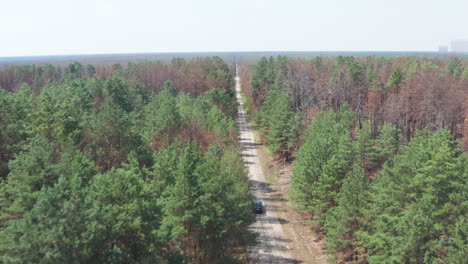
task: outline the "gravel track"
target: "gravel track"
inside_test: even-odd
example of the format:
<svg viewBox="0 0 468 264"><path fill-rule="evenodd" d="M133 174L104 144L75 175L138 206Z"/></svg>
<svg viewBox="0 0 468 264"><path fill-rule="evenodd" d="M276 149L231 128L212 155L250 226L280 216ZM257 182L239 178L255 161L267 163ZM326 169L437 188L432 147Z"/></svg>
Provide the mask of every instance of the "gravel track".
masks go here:
<svg viewBox="0 0 468 264"><path fill-rule="evenodd" d="M262 168L257 155L257 148L252 131L247 121L243 106L241 95L240 78L236 77L236 96L239 104L238 113L238 123L240 130L240 144L242 156L246 165L249 170L249 177L252 193L256 200L262 201L264 205L264 214L257 214L255 222L250 226L250 230L257 234L257 243L249 248L249 255L252 263L298 263L296 260L292 259L287 240L285 237L280 221L277 216L275 207L269 202L272 198L269 194L268 186L265 180Z"/></svg>

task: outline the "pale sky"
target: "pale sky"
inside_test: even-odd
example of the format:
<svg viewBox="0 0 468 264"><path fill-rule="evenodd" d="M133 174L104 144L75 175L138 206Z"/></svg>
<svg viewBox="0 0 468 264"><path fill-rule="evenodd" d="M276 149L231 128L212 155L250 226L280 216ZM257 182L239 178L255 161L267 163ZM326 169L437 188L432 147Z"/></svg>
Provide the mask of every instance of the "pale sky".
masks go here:
<svg viewBox="0 0 468 264"><path fill-rule="evenodd" d="M439 45L447 45L453 39L468 39L468 0L320 0L238 0L234 1L214 0L173 0L169 1L149 0L9 0L0 0L0 57L13 56L81 54L164 52L217 51L436 51Z"/></svg>

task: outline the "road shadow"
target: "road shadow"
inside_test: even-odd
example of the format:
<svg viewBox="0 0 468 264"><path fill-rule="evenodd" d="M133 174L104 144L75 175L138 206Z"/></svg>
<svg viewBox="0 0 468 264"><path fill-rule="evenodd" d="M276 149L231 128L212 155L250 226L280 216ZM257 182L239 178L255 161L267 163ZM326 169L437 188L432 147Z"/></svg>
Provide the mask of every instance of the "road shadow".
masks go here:
<svg viewBox="0 0 468 264"><path fill-rule="evenodd" d="M247 154L241 154L242 157L257 157L257 155Z"/></svg>
<svg viewBox="0 0 468 264"><path fill-rule="evenodd" d="M241 143L240 146L241 144L241 149L242 151L255 149L256 148L260 145L259 143L251 142L250 142L246 139L245 138L243 142L243 139L240 139Z"/></svg>
<svg viewBox="0 0 468 264"><path fill-rule="evenodd" d="M251 141L251 139L242 137L243 136L239 135L238 138L239 141L244 144Z"/></svg>
<svg viewBox="0 0 468 264"><path fill-rule="evenodd" d="M289 252L289 248L286 245L292 241L289 239L278 238L273 236L263 235L254 231L249 231L251 236L255 238L249 246L250 258L255 263L281 263L296 264L304 262L291 258L287 258L279 256L273 254L273 251L280 254L284 253ZM265 227L255 227L256 230L265 230ZM258 241L261 240L261 243Z"/></svg>

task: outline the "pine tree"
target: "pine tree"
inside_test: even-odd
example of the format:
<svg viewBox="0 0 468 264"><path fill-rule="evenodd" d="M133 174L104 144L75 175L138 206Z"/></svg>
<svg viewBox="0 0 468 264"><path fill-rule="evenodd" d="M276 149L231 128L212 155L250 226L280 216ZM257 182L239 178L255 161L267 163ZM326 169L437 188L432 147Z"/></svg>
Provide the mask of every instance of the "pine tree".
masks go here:
<svg viewBox="0 0 468 264"><path fill-rule="evenodd" d="M164 239L158 236L159 227L162 220L162 214L157 202L157 196L153 195L154 190L146 185L141 175L122 169L114 169L101 175L96 176L90 186L90 193L87 200L92 204L89 210L91 212L99 212L100 221L95 228L98 232L96 238L96 251L99 252L102 262L109 263L141 262L141 261L154 259L159 255L163 254L162 248L165 244Z"/></svg>
<svg viewBox="0 0 468 264"><path fill-rule="evenodd" d="M39 190L32 190L35 199L29 199L27 204L23 202L27 191L23 188L21 195L10 196L16 201L7 209L9 213L15 212L15 217L10 219L5 223L5 227L0 233L0 250L2 256L0 261L8 263L66 263L89 262L92 258L97 244L93 243L95 231L88 229L98 224L98 219L87 213L88 206L86 200L88 192L87 186L97 170L93 165L83 154L68 150L61 156L61 163L54 166L60 173L55 182L45 185ZM9 182L6 189L10 195L21 189L13 187L14 182ZM12 181L17 180L13 176ZM28 184L23 181L23 185Z"/></svg>
<svg viewBox="0 0 468 264"><path fill-rule="evenodd" d="M151 139L154 135L163 131L178 123L180 119L176 103L176 99L172 93L170 86L169 88L162 90L157 96L153 97L150 101L146 106L144 110L144 115L145 131L148 133L146 138Z"/></svg>
<svg viewBox="0 0 468 264"><path fill-rule="evenodd" d="M369 159L373 162L375 167L381 168L383 164L397 153L400 143L400 139L401 131L394 126L389 124L384 124L380 129L380 131L377 137L374 141L375 146L369 154Z"/></svg>
<svg viewBox="0 0 468 264"><path fill-rule="evenodd" d="M266 132L265 140L268 144L270 150L274 153L284 150L297 139L300 126L300 115L295 113L292 109L289 97L285 92L281 91L283 84L283 78L281 73L278 73L274 82L261 108L257 113L255 121L260 125L261 131Z"/></svg>
<svg viewBox="0 0 468 264"><path fill-rule="evenodd" d="M417 134L407 147L402 148L402 154L395 157L391 162L387 162L372 188L369 206L366 213L368 217L365 230L360 236L364 244L369 250L369 263L421 263L425 262L430 263L445 258L443 241L450 240L447 236L458 221L466 216L466 209L462 205L467 198L467 189L466 185L467 177L467 156L462 153L450 134L446 131L431 133L426 130ZM455 249L454 255L458 254Z"/></svg>
<svg viewBox="0 0 468 264"><path fill-rule="evenodd" d="M62 172L63 167L60 167L56 162L60 156L44 137L37 137L32 140L27 150L19 154L15 160L10 161L9 165L11 172L9 173L5 188L5 193L2 194L5 204L1 205L2 211L2 218L7 220L21 217L23 214L32 209L42 188L53 186L56 182Z"/></svg>
<svg viewBox="0 0 468 264"><path fill-rule="evenodd" d="M129 112L133 110L135 106L134 103L134 94L126 80L118 74L114 74L106 80L105 86L105 90L107 97L111 99L115 105L119 106L119 107L127 112Z"/></svg>
<svg viewBox="0 0 468 264"><path fill-rule="evenodd" d="M405 78L405 76L400 67L397 67L388 80L386 85L384 86L389 89L396 88L398 89L403 83Z"/></svg>
<svg viewBox="0 0 468 264"><path fill-rule="evenodd" d="M289 98L285 93L281 93L274 102L274 108L272 108L269 116L268 129L268 133L265 139L269 146L270 150L274 153L285 148L291 140L289 137L294 135L291 135L290 122L294 118L294 114L290 107Z"/></svg>
<svg viewBox="0 0 468 264"><path fill-rule="evenodd" d="M5 178L9 172L8 163L13 158L15 154L19 153L28 142L31 137L31 130L30 128L32 120L33 104L34 97L31 89L28 84L23 84L16 93L9 93L4 90L0 89L0 154L0 179Z"/></svg>
<svg viewBox="0 0 468 264"><path fill-rule="evenodd" d="M292 178L292 196L301 208L314 213L316 218L320 219L327 210L335 205L335 200L339 191L344 178L354 161L353 147L351 143L350 130L354 126L353 115L346 105L338 112L330 111L318 114L308 129L305 141L296 154L297 158Z"/></svg>
<svg viewBox="0 0 468 264"><path fill-rule="evenodd" d="M464 70L463 66L461 63L460 59L457 57L452 57L449 61L447 65L447 72L451 75L452 75L456 77L460 77L462 74Z"/></svg>
<svg viewBox="0 0 468 264"><path fill-rule="evenodd" d="M193 258L198 254L198 250L197 246L199 235L197 225L198 213L197 206L198 208L197 200L200 194L197 178L195 173L197 168L201 163L201 154L195 142L193 142L186 145L178 158L176 167L173 174L174 179L174 183L166 188L163 193L158 202L161 206L164 218L159 232L162 237L166 237L168 240L175 241L176 246L181 249L183 255L189 256Z"/></svg>
<svg viewBox="0 0 468 264"><path fill-rule="evenodd" d="M119 166L126 161L129 153L133 151L143 151L137 146L142 146L142 138L135 130L131 129L134 125L135 121L134 117L132 113L127 113L111 101L110 99L106 98L100 107L99 112L93 115L90 119L84 132L84 139L83 147L103 171L111 169L114 166Z"/></svg>
<svg viewBox="0 0 468 264"><path fill-rule="evenodd" d="M363 170L358 164L355 168L347 174L337 198L337 206L332 208L327 213L324 228L327 234L326 246L336 252L335 258L345 258L344 261L358 261L360 252L358 241L355 232L359 231L362 221L364 204L366 200L367 184ZM349 248L352 248L352 253L349 255ZM344 252L348 255L341 256Z"/></svg>

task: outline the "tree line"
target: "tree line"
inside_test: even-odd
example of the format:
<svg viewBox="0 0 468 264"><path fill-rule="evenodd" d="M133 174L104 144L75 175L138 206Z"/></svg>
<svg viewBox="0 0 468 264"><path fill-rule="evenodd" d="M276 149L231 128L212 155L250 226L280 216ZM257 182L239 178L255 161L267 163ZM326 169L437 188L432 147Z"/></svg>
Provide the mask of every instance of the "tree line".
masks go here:
<svg viewBox="0 0 468 264"><path fill-rule="evenodd" d="M89 66L74 63L65 68L65 75L56 74L50 79L40 69L47 66L20 66L5 72L13 71L16 79L10 83L26 82L19 87L15 85L0 89L0 263L211 263L216 261L233 262L233 251L243 243L244 233L252 220L250 192L244 167L236 142L237 128L234 120L236 105L232 77L227 66L217 58L202 58L191 61L175 60L169 63L149 62L113 68L112 73L102 77ZM136 77L140 71L167 79L164 83L155 82L150 85ZM197 87L177 86L195 75L194 83L204 84ZM23 75L15 75L24 68L32 70L34 78L26 80ZM169 69L176 74L170 78L158 72L159 67Z"/></svg>
<svg viewBox="0 0 468 264"><path fill-rule="evenodd" d="M350 56L326 57L319 57L309 60L280 56L276 58L262 58L256 65L241 67L240 72L243 87L248 99L248 104L253 112L260 111L271 88L281 86L280 90L289 97L289 109L301 115L302 123L308 123L319 110L338 109L347 102L354 113L358 123L370 119L373 136L377 135L379 127L385 123L392 124L401 129L404 141L409 141L416 131L426 128L433 130L445 128L462 140L462 148L467 151L468 143L468 106L467 102L468 60L456 57L446 58L425 58L406 56L393 58L381 57L354 57ZM266 124L263 129L269 129Z"/></svg>
<svg viewBox="0 0 468 264"><path fill-rule="evenodd" d="M130 62L126 65L116 64L102 64L94 65L90 64L84 65L78 62L74 62L64 66L48 64L38 65L16 65L0 70L0 87L8 91L15 91L20 88L23 83L27 83L33 90L36 94L45 85L59 81L71 79L91 77L97 77L104 80L117 71L127 79L136 81L142 85L148 90L155 92L159 91L166 80L171 80L178 90L195 96L201 95L208 90L218 87L227 87L233 84L231 70L227 64L218 56L212 57L196 58L189 60L182 58L175 58L169 63L162 61L146 61L138 63Z"/></svg>
<svg viewBox="0 0 468 264"><path fill-rule="evenodd" d="M461 139L466 150L466 125L468 77L467 62L456 57L445 59L429 59L413 57L387 58L370 57L366 58L342 57L307 60L279 57L262 59L256 64L242 69L246 102L269 148L278 158L294 162L290 194L298 209L310 217L319 231L326 234L326 248L331 261L337 263L466 263L467 249L468 155L462 151Z"/></svg>

